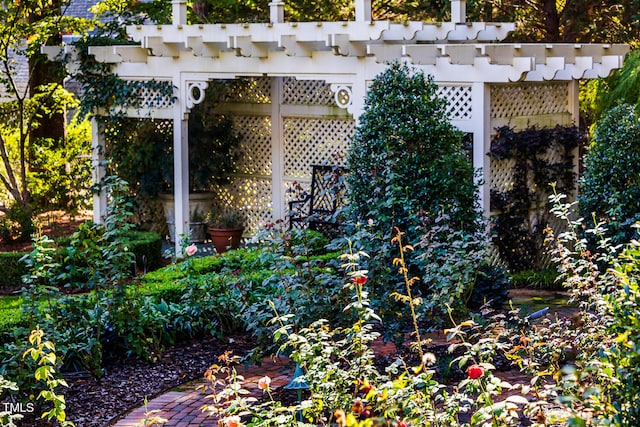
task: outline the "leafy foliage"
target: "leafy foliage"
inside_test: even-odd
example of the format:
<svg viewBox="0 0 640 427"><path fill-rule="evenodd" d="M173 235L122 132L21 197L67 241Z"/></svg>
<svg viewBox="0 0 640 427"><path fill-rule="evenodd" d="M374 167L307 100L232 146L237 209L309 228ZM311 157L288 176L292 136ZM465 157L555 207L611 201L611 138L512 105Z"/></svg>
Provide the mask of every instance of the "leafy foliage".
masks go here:
<svg viewBox="0 0 640 427"><path fill-rule="evenodd" d="M551 190L550 184L554 183L559 192L569 193L573 190L575 181L573 152L584 141L584 137L576 127L565 127L557 126L552 129L538 129L533 127L517 132L506 126L498 129L491 145L490 155L497 160L512 160L514 165L511 169L512 179L508 188L491 191L491 209L500 212L492 220L492 239L499 251L501 258L512 272L544 268L544 241L542 231L549 221L549 217L544 207ZM555 151L559 154L559 161L555 162L548 160Z"/></svg>
<svg viewBox="0 0 640 427"><path fill-rule="evenodd" d="M540 332L541 336L531 342L534 347L540 342L548 343L557 356L549 359L552 363L542 368L539 377L549 375L562 381L557 385L562 395L560 401L570 404L572 425L598 425L631 426L640 423L640 412L637 405L640 394L640 384L637 380L640 372L640 349L637 344L639 339L638 335L640 290L638 286L638 262L640 252L637 241L633 240L620 255L616 256L620 249L610 243L604 223L599 223L587 230L588 234L595 235L599 242L597 250L591 250L586 239L582 238L583 219L572 220L572 205L563 201L564 195L552 195L553 212L567 223L567 232L557 236L550 235L555 244L554 252L565 284L572 296L572 300L581 310L571 319L557 319ZM560 371L562 360L568 360L572 363Z"/></svg>
<svg viewBox="0 0 640 427"><path fill-rule="evenodd" d="M595 222L608 221L608 234L617 243L627 242L635 233L632 226L640 217L640 150L637 144L640 139L640 124L632 106L628 105L619 105L605 114L595 127L589 148L584 161L584 174L580 181L579 212L584 217L595 216Z"/></svg>
<svg viewBox="0 0 640 427"><path fill-rule="evenodd" d="M57 67L46 65L46 56L41 55L40 48L58 38L61 33L68 31L85 31L90 24L84 20L64 16L61 10L66 1L46 2L27 0L18 2L7 2L0 11L0 86L5 97L0 106L0 180L2 189L0 211L7 212L17 205L25 214L25 220L17 223L22 230L16 235L21 238L28 238L32 224L30 219L34 202L31 198L31 193L43 188L28 170L38 170L44 179L59 180L63 172L57 168L47 174L41 167L42 151L51 154L64 149L66 143L56 135L52 136L55 140L48 140L44 137L50 130L45 123L52 123L56 117L61 119L67 107L75 107L76 101L62 86L62 76L56 73ZM28 60L31 72L27 84L20 83L18 77L21 72L17 58ZM44 71L43 77L33 70ZM47 149L55 146L55 150Z"/></svg>
<svg viewBox="0 0 640 427"><path fill-rule="evenodd" d="M451 230L473 234L480 228L473 168L465 153L461 134L449 123L444 100L437 97L436 86L431 79L407 66L394 63L375 79L369 89L364 110L348 153L348 165L351 172L347 178L350 192L348 214L353 226L348 232L352 234L356 248L371 255L368 267L375 303L386 310L381 312L384 318L397 316L401 313L388 296L393 292L404 289L401 278L392 267L392 233L395 228L405 234L404 242L415 247L414 259L408 266L411 275L422 279L416 286L416 294L426 296L432 292L427 269L431 260L421 256L426 250L424 245L416 245L430 226L448 226Z"/></svg>
<svg viewBox="0 0 640 427"><path fill-rule="evenodd" d="M584 82L580 92L580 103L581 115L585 116L587 123L594 124L602 118L603 114L617 105L623 103L633 105L636 111L640 111L640 79L638 76L638 70L640 66L640 54L636 51L632 51L625 58L622 68L617 70L608 79L595 79Z"/></svg>

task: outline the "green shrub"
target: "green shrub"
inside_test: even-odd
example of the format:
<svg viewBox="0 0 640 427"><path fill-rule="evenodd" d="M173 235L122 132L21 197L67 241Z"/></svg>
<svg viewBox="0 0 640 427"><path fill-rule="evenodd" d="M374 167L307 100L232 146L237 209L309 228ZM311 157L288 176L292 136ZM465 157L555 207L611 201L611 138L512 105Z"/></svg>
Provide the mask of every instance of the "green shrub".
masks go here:
<svg viewBox="0 0 640 427"><path fill-rule="evenodd" d="M613 108L602 117L595 127L592 138L584 163L584 174L580 182L579 213L585 218L591 218L594 214L596 222L607 222L607 235L613 238L614 243L627 243L636 232L632 227L640 217L640 122L632 106L624 104Z"/></svg>
<svg viewBox="0 0 640 427"><path fill-rule="evenodd" d="M66 128L66 137L63 143L49 139L39 139L37 144L33 144L31 152L32 160L28 174L32 204L39 212L60 209L71 212L90 207L91 195L90 191L91 181L91 121L87 118L81 120L77 114L72 119Z"/></svg>
<svg viewBox="0 0 640 427"><path fill-rule="evenodd" d="M562 202L563 195L553 196L554 207L553 212L568 224L568 231L552 239L562 279L571 296L571 302L580 309L571 319L556 319L544 329L538 328L538 339L530 339L528 346L539 349L550 344L554 350L553 358L547 359L547 366L537 365L540 377L548 375L562 379L557 386L561 394L559 401L567 404L572 414L567 424L576 426L605 425L623 427L640 425L640 315L640 244L633 239L619 255L615 254L620 250L612 246L610 240L603 235L604 230L601 225L587 230L591 234L599 237L598 252L594 252L588 248L587 242L579 237L584 228L582 219L572 220L571 204ZM540 363L540 359L533 359L532 364ZM602 263L607 268L601 269Z"/></svg>
<svg viewBox="0 0 640 427"><path fill-rule="evenodd" d="M17 253L13 252L0 252L0 269L3 273L0 277L0 286L5 294L21 287L22 285L22 277L27 271L27 267L19 260L28 253L22 252Z"/></svg>
<svg viewBox="0 0 640 427"><path fill-rule="evenodd" d="M137 266L139 270L150 269L154 269L158 267L162 260L162 239L160 235L154 232L130 231L123 235L126 245L130 251L134 253ZM22 278L28 271L26 265L20 261L23 257L29 254L29 252L0 252L0 269L3 273L0 279L0 287L6 293L19 288L22 286ZM59 249L58 259L62 261L68 252L65 248L71 243L71 237L62 237L55 240L56 245Z"/></svg>
<svg viewBox="0 0 640 427"><path fill-rule="evenodd" d="M367 93L364 110L361 116L347 157L350 173L347 178L350 190L348 212L352 228L347 228L347 235L352 235L357 250L366 252L371 257L367 267L372 285L372 304L385 310L380 314L402 317L402 308L392 301L390 294L405 288L401 278L393 264L398 249L391 244L396 229L406 234L403 239L407 244L416 245L427 229L440 221L439 226L445 223L453 230L462 230L472 234L480 228L480 216L477 201L477 188L474 182L474 170L465 150L462 133L449 122L446 101L437 96L437 87L432 78L396 62L374 79ZM410 275L421 279L417 286L417 293L428 296L432 291L429 287L432 278L425 277L428 260L420 261L425 248L415 246L409 263Z"/></svg>
<svg viewBox="0 0 640 427"><path fill-rule="evenodd" d="M2 296L0 299L0 334L10 331L22 323L22 309L23 299L19 296Z"/></svg>
<svg viewBox="0 0 640 427"><path fill-rule="evenodd" d="M28 241L30 237L35 231L35 226L33 220L32 212L27 208L18 203L13 202L6 214L0 217L0 239L6 242L11 242L15 241L22 242Z"/></svg>
<svg viewBox="0 0 640 427"><path fill-rule="evenodd" d="M513 287L513 282L510 275L502 267L489 264L485 262L481 264L478 268L472 293L467 304L469 307L476 308L480 307L485 304L491 307L498 308L507 300L509 289Z"/></svg>
<svg viewBox="0 0 640 427"><path fill-rule="evenodd" d="M125 245L128 246L129 251L133 252L135 256L135 261L137 269L144 272L155 269L161 265L162 259L162 236L156 232L135 231L131 231L124 234Z"/></svg>

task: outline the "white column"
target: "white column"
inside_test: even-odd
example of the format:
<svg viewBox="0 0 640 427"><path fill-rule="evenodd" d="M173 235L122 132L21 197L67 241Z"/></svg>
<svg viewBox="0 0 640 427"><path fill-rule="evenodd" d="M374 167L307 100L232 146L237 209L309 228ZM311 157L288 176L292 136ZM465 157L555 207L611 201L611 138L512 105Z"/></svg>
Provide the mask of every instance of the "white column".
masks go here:
<svg viewBox="0 0 640 427"><path fill-rule="evenodd" d="M105 176L104 155L104 143L99 124L95 117L91 118L92 132L92 176L93 184L97 187L102 185ZM98 224L103 224L106 215L107 205L106 192L101 188L99 192L93 194L93 221Z"/></svg>
<svg viewBox="0 0 640 427"><path fill-rule="evenodd" d="M473 137L473 165L474 169L480 169L482 173L478 178L480 182L478 195L480 208L487 219L490 215L490 189L491 167L490 159L487 155L490 149L491 136L490 117L490 86L482 82L475 82L472 86L472 115L474 124Z"/></svg>
<svg viewBox="0 0 640 427"><path fill-rule="evenodd" d="M284 22L284 2L280 0L277 0L269 3L270 11L270 23L280 23Z"/></svg>
<svg viewBox="0 0 640 427"><path fill-rule="evenodd" d="M188 236L189 230L189 176L188 153L188 115L183 107L186 100L186 85L179 76L173 83L178 89L178 93L173 112L173 124L174 138L173 142L174 158L174 177L175 237L175 253L178 258L182 258L182 240Z"/></svg>
<svg viewBox="0 0 640 427"><path fill-rule="evenodd" d="M367 22L372 21L372 13L371 0L355 0L355 18L356 22Z"/></svg>
<svg viewBox="0 0 640 427"><path fill-rule="evenodd" d="M271 97L272 102L271 117L272 162L272 216L274 221L278 219L284 219L287 212L285 205L284 186L284 150L282 138L282 117L281 110L283 77L274 77L271 81L272 92Z"/></svg>
<svg viewBox="0 0 640 427"><path fill-rule="evenodd" d="M187 21L187 9L185 0L172 0L172 24L176 26L181 25L186 25Z"/></svg>
<svg viewBox="0 0 640 427"><path fill-rule="evenodd" d="M466 0L451 0L451 23L462 23L466 22Z"/></svg>

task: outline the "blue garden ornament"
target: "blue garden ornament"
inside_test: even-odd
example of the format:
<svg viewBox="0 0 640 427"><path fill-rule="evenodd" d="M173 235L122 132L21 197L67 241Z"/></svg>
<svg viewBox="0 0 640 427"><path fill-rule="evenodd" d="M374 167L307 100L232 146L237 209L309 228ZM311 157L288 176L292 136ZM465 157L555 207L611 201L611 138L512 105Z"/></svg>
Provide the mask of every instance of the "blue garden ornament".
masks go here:
<svg viewBox="0 0 640 427"><path fill-rule="evenodd" d="M296 363L296 365L292 380L284 387L285 389L296 390L308 390L309 386L306 380L306 377L299 363Z"/></svg>
<svg viewBox="0 0 640 427"><path fill-rule="evenodd" d="M298 403L302 403L302 390L308 390L309 386L306 380L306 377L299 363L296 363L296 365L292 379L283 389L296 390L297 393ZM299 411L298 417L300 422L304 421L303 420L302 411Z"/></svg>
<svg viewBox="0 0 640 427"><path fill-rule="evenodd" d="M542 309L535 312L528 316L527 317L528 320L534 320L538 318L542 317L548 313L549 309L549 307L546 307Z"/></svg>

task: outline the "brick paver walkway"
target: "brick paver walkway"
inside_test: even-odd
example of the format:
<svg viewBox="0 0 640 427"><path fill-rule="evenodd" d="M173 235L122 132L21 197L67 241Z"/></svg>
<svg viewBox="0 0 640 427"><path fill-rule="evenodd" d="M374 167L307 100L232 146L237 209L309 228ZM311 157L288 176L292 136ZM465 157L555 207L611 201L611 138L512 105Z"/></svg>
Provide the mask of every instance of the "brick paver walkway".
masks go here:
<svg viewBox="0 0 640 427"><path fill-rule="evenodd" d="M137 408L112 425L116 427L137 427L143 425L146 411L159 410L152 416L159 416L169 421L163 425L167 427L186 427L190 426L209 427L218 426L217 419L202 411L203 406L210 404L212 400L206 398L207 394L195 388L201 384L205 384L206 380L192 382L180 387L180 391L170 391L149 401L146 407ZM286 358L265 358L260 366L253 365L247 368L240 365L236 367L238 374L245 377L244 387L251 392L253 396L258 397L262 395L262 390L259 389L257 384L259 379L267 374L272 380L271 387L275 389L287 384L291 379L294 368L293 362Z"/></svg>
<svg viewBox="0 0 640 427"><path fill-rule="evenodd" d="M152 424L144 424L147 411L158 410L153 415L169 420L162 426L169 427L218 427L217 419L202 411L202 407L211 403L211 399L206 398L207 394L195 389L198 385L207 383L204 379L200 381L195 381L185 385L176 390L170 391L148 401L147 407L140 407L132 411L111 426L116 427L131 427L148 426ZM296 365L285 357L263 359L260 366L252 365L245 369L242 365L236 366L237 373L245 378L243 385L254 397L260 397L263 391L258 388L258 380L266 375L272 379L271 388L276 389L290 382ZM391 343L384 343L380 341L375 343L375 353L380 354L388 354L396 350Z"/></svg>

